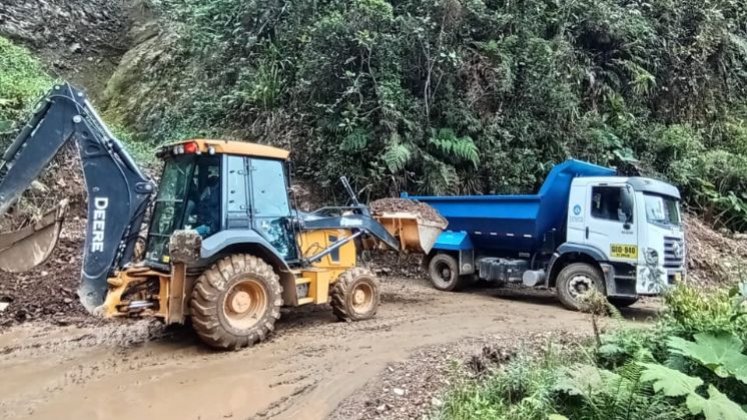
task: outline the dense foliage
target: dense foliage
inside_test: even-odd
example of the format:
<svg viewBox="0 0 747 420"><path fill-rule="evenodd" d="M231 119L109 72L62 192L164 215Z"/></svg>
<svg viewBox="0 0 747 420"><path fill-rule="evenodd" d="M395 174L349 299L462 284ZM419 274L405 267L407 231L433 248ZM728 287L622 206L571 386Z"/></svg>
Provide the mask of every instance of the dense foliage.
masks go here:
<svg viewBox="0 0 747 420"><path fill-rule="evenodd" d="M632 158L645 174L665 177L680 186L690 204L716 222L741 230L747 227L747 3L740 0L355 0L148 0L161 20L157 36L144 39L126 54L107 87L104 113L107 120L126 129L142 150L162 142L195 135L251 139L292 148L298 176L328 187L344 174L375 197L405 190L430 193L492 193L525 192L536 188L552 165L570 156L629 169ZM0 132L41 92L48 79L26 51L0 40Z"/></svg>
<svg viewBox="0 0 747 420"><path fill-rule="evenodd" d="M34 58L28 50L14 45L6 38L0 37L0 139L4 132L10 131L11 127L38 98L40 93L46 90L51 85L51 80L44 72L40 63Z"/></svg>
<svg viewBox="0 0 747 420"><path fill-rule="evenodd" d="M298 0L152 0L176 36L164 36L158 46L166 51L151 56L138 80L149 88L134 102L115 102L110 112L151 140L160 141L197 133L252 138L293 148L299 176L329 184L344 174L376 194L406 190L436 193L478 193L527 191L536 187L551 165L571 156L614 165L635 157L648 172L658 172L681 186L692 204L723 223L743 230L747 225L747 126L747 5L742 0L396 0Z"/></svg>
<svg viewBox="0 0 747 420"><path fill-rule="evenodd" d="M446 419L565 419L680 419L703 418L708 420L725 419L747 419L747 357L744 338L747 334L747 290L733 290L707 294L682 285L667 296L667 312L654 328L644 329L623 328L613 333L601 336L598 343L563 349L551 346L540 358L520 356L484 380L460 379L449 393L440 417Z"/></svg>

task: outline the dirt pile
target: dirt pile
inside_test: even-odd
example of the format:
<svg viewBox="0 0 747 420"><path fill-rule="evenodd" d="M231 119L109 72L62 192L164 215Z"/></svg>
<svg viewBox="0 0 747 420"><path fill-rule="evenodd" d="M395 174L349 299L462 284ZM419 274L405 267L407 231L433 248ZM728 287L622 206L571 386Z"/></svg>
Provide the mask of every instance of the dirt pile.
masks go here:
<svg viewBox="0 0 747 420"><path fill-rule="evenodd" d="M396 276L413 279L414 278L423 278L428 277L423 269L422 255L418 254L407 254L396 252L389 252L379 251L371 254L370 259L366 262L370 269L379 277L385 277Z"/></svg>
<svg viewBox="0 0 747 420"><path fill-rule="evenodd" d="M371 202L369 206L371 210L374 214L403 212L412 213L416 214L424 220L438 223L447 224L447 221L433 208L427 204L408 199L400 198L385 198Z"/></svg>
<svg viewBox="0 0 747 420"><path fill-rule="evenodd" d="M685 226L687 250L688 282L704 286L713 286L726 283L733 283L746 277L747 272L747 238L742 234L731 234L714 230L701 220L692 215L685 215Z"/></svg>
<svg viewBox="0 0 747 420"><path fill-rule="evenodd" d="M72 142L65 145L59 153L25 192L18 201L0 221L0 231L5 232L15 230L35 221L48 211L53 210L62 199L69 199L69 205L66 220L72 220L76 218L85 218L87 209L85 186L77 150ZM83 230L74 234L82 238Z"/></svg>
<svg viewBox="0 0 747 420"><path fill-rule="evenodd" d="M53 253L45 263L29 272L14 274L0 272L0 329L28 321L45 321L60 325L89 323L92 319L79 302L76 292L80 279L81 267L82 239L61 238Z"/></svg>

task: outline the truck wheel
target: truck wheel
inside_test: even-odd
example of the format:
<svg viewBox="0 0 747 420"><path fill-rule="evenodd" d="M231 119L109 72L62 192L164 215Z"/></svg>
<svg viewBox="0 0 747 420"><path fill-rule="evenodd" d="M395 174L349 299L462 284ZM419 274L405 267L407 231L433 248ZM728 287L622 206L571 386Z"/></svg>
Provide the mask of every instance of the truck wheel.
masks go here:
<svg viewBox="0 0 747 420"><path fill-rule="evenodd" d="M568 308L574 310L584 310L586 305L583 301L583 296L594 288L603 293L604 289L601 273L594 267L586 263L573 263L562 269L557 278L556 284L557 294L562 304Z"/></svg>
<svg viewBox="0 0 747 420"><path fill-rule="evenodd" d="M607 300L613 305L618 308L623 308L628 307L634 304L638 301L638 297L608 297Z"/></svg>
<svg viewBox="0 0 747 420"><path fill-rule="evenodd" d="M190 302L192 325L200 339L211 347L222 349L237 349L252 345L265 339L274 329L275 322L280 316L280 308L282 304L282 288L279 282L279 278L272 267L259 258L250 255L236 254L222 259L201 274L195 283Z"/></svg>
<svg viewBox="0 0 747 420"><path fill-rule="evenodd" d="M463 277L459 275L458 264L457 260L451 255L443 253L436 254L429 262L428 270L431 281L435 288L442 291L454 291L458 290L463 286L465 282Z"/></svg>
<svg viewBox="0 0 747 420"><path fill-rule="evenodd" d="M379 281L370 270L360 267L356 267L346 271L338 277L332 288L331 294L331 304L334 314L342 321L350 322L364 320L372 318L376 314L380 300L380 290Z"/></svg>

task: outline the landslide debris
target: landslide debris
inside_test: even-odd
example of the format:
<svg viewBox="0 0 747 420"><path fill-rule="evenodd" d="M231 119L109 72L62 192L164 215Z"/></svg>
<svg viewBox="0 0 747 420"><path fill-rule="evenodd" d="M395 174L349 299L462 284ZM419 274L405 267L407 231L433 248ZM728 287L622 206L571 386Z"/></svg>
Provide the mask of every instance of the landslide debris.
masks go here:
<svg viewBox="0 0 747 420"><path fill-rule="evenodd" d="M32 321L45 321L60 325L87 323L94 321L79 302L76 293L80 280L86 221L86 195L80 162L73 143L66 145L45 169L39 178L0 221L0 231L5 232L13 231L33 222L40 216L56 206L63 199L69 199L69 205L64 225L57 245L47 261L30 271L21 273L8 273L0 271L0 329L16 324Z"/></svg>
<svg viewBox="0 0 747 420"><path fill-rule="evenodd" d="M24 45L36 53L55 75L60 76L79 85L83 85L91 94L101 92L106 82L124 53L129 47L130 41L126 34L130 23L128 10L132 2L121 0L88 0L84 1L72 0L3 0L0 10L0 35Z"/></svg>
<svg viewBox="0 0 747 420"><path fill-rule="evenodd" d="M414 213L424 220L446 225L447 221L432 207L424 203L404 198L384 198L370 202L369 206L373 214L379 214L391 212L393 213L400 212Z"/></svg>
<svg viewBox="0 0 747 420"><path fill-rule="evenodd" d="M56 248L44 264L28 272L13 274L0 271L0 330L14 325L31 321L44 321L59 325L95 323L96 318L91 317L80 303L76 294L80 279L83 242L82 238L60 238Z"/></svg>
<svg viewBox="0 0 747 420"><path fill-rule="evenodd" d="M693 215L686 215L684 219L687 251L688 282L703 286L710 286L728 283L735 283L741 280L747 280L747 236L743 234L734 234L724 231L715 230Z"/></svg>

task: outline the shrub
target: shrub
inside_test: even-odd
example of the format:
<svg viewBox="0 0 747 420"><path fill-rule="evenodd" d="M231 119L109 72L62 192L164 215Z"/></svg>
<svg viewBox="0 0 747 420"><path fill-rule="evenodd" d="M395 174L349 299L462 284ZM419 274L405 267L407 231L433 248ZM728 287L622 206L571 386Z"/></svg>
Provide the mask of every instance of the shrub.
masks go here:
<svg viewBox="0 0 747 420"><path fill-rule="evenodd" d="M651 328L623 328L602 336L600 344L594 345L591 341L572 351L566 348L555 352L546 352L537 357L520 357L482 381L460 380L449 393L440 415L444 419L490 418L525 419L696 419L747 419L747 411L743 408L747 401L747 356L744 344L747 286L708 294L687 286L679 286L666 296L667 309L665 315Z"/></svg>
<svg viewBox="0 0 747 420"><path fill-rule="evenodd" d="M6 38L0 37L0 139L4 138L1 134L10 130L14 122L18 120L52 84L52 80L44 71L38 61L33 58L28 50L13 44Z"/></svg>

